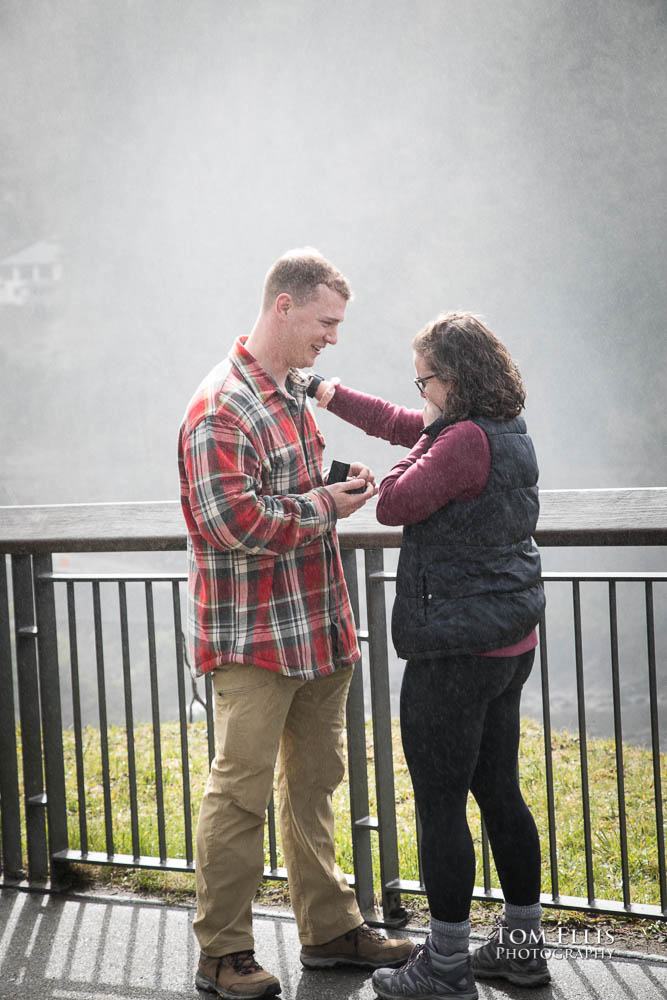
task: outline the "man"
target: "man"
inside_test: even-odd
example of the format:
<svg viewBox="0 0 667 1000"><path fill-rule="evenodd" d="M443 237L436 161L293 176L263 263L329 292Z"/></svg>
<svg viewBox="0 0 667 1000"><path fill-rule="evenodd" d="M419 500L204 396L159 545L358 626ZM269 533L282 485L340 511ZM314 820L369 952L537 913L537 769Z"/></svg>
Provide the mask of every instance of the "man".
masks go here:
<svg viewBox="0 0 667 1000"><path fill-rule="evenodd" d="M331 796L344 774L342 752L345 700L359 651L335 533L336 521L362 507L376 490L371 472L359 462L351 465L352 481L326 486L322 477L323 442L306 399L311 380L297 370L312 365L326 345L335 343L351 292L345 277L315 250L290 251L273 265L266 277L261 311L250 336L237 338L227 359L210 372L190 402L180 431L179 454L182 505L189 533L189 624L194 662L198 673L214 670L216 751L201 808L197 833L197 916L193 925L202 951L195 985L226 998L255 998L280 993L280 983L254 960L251 905L263 873L263 826L279 754L279 820L293 906L301 939L301 960L307 968L351 964L371 968L404 963L412 944L379 936L364 924L353 893L335 862Z"/></svg>

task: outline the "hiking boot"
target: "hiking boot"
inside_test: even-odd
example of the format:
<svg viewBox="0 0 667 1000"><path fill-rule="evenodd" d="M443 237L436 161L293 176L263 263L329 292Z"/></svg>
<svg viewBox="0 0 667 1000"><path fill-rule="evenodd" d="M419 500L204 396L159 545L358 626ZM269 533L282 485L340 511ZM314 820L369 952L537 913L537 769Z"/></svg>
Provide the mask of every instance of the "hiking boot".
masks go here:
<svg viewBox="0 0 667 1000"><path fill-rule="evenodd" d="M413 943L405 939L388 939L370 928L365 923L322 945L302 946L300 955L301 963L307 968L326 968L342 965L351 965L364 968L376 969L382 966L395 966L403 964L407 959L413 947Z"/></svg>
<svg viewBox="0 0 667 1000"><path fill-rule="evenodd" d="M253 950L245 950L218 957L211 957L200 952L199 966L195 978L195 984L198 989L216 994L223 1000L252 1000L256 998L271 997L281 993L281 987L278 979L267 972L255 961Z"/></svg>
<svg viewBox="0 0 667 1000"><path fill-rule="evenodd" d="M501 922L493 930L486 943L477 949L472 956L472 970L476 979L501 978L519 986L535 986L549 982L551 977L544 954L545 940L541 931L538 940L531 940L529 936L521 931L510 931L505 923Z"/></svg>
<svg viewBox="0 0 667 1000"><path fill-rule="evenodd" d="M426 943L415 946L406 964L402 967L396 970L382 968L375 971L372 977L372 984L377 995L384 1000L451 1000L477 1000L478 994L472 974L470 956L466 951L449 956L438 954L430 947L428 938Z"/></svg>

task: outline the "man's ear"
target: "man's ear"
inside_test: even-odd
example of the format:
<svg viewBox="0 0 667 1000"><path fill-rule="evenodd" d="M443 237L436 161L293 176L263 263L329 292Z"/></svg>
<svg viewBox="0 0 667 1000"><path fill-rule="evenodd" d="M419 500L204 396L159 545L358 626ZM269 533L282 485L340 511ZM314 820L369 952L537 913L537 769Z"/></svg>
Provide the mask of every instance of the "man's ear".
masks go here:
<svg viewBox="0 0 667 1000"><path fill-rule="evenodd" d="M284 319L293 305L293 300L289 293L284 292L279 294L276 299L274 305L274 310Z"/></svg>

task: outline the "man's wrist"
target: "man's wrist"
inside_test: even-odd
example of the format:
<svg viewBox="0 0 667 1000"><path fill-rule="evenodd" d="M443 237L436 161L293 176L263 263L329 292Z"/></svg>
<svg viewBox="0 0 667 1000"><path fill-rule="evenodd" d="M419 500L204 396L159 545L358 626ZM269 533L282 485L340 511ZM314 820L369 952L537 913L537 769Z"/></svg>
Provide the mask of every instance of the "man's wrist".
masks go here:
<svg viewBox="0 0 667 1000"><path fill-rule="evenodd" d="M336 525L338 516L335 501L332 494L325 484L324 486L315 488L311 494L315 503L316 507L323 517L325 530L329 530Z"/></svg>

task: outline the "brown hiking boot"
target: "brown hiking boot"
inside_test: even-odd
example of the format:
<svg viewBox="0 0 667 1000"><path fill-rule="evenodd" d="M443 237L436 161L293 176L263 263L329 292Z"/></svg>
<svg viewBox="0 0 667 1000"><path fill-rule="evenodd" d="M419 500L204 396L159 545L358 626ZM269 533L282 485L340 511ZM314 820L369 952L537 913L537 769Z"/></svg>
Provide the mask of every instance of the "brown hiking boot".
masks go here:
<svg viewBox="0 0 667 1000"><path fill-rule="evenodd" d="M414 945L409 939L388 939L370 928L365 923L326 943L313 946L302 946L300 955L301 963L308 968L326 968L341 965L350 965L366 968L394 967L404 964L410 955Z"/></svg>
<svg viewBox="0 0 667 1000"><path fill-rule="evenodd" d="M246 950L225 955L221 957L211 957L200 952L199 966L195 978L195 984L198 989L218 995L223 1000L251 1000L255 998L272 997L282 992L279 980L263 969L254 959L254 951Z"/></svg>

